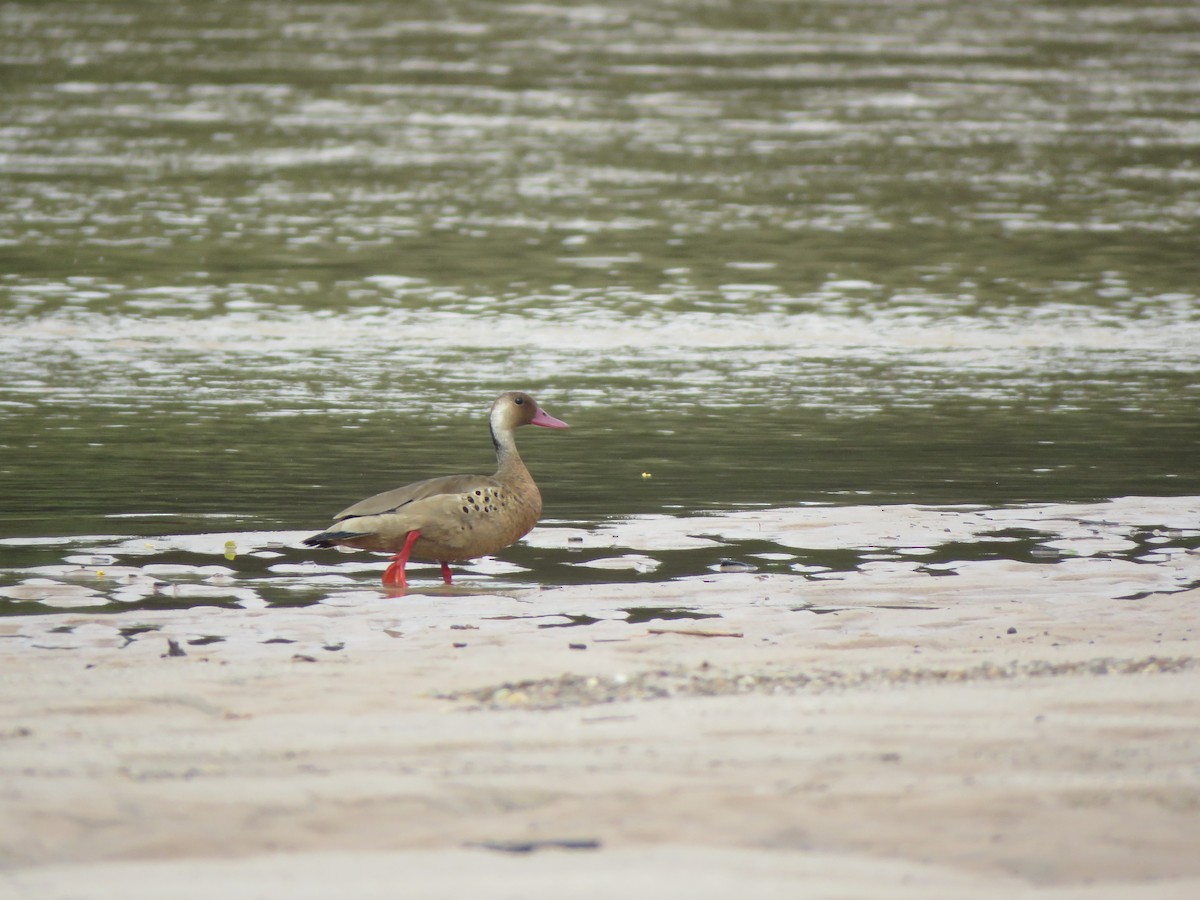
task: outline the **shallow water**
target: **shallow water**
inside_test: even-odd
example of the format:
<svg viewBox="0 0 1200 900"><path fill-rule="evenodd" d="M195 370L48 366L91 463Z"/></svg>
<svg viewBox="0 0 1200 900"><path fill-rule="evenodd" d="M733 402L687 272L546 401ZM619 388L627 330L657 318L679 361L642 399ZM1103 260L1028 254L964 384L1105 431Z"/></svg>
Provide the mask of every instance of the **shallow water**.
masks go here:
<svg viewBox="0 0 1200 900"><path fill-rule="evenodd" d="M851 507L867 522L880 505L1085 503L1110 498L1200 496L1200 304L1197 295L1200 10L1192 3L855 4L386 4L38 3L3 6L4 118L0 131L0 521L0 585L17 585L113 539L126 566L130 540L167 545L171 535L299 535L354 499L422 476L490 467L483 414L497 390L525 387L574 428L565 434L521 433L523 453L542 485L550 524L600 536L621 521L665 523L701 513ZM517 548L475 574L504 586L637 578L660 580L708 571L726 556L784 552L773 538L753 548L612 548L629 568L570 566L570 552ZM264 603L290 603L292 576L240 553L229 567ZM377 575L283 546L285 560L369 587ZM153 562L202 567L227 563L199 537ZM849 531L837 547L806 549L857 565L869 540ZM968 537L949 555L968 561L988 548Z"/></svg>

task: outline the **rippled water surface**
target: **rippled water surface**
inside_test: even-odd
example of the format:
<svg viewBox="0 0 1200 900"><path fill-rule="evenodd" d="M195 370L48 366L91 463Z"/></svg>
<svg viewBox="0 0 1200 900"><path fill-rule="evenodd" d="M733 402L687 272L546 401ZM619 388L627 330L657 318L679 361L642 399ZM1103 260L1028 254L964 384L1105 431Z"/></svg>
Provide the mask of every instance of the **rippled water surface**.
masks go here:
<svg viewBox="0 0 1200 900"><path fill-rule="evenodd" d="M832 505L1081 503L1124 496L1200 496L1200 77L1200 8L1193 3L812 3L30 3L1 4L0 191L0 580L12 585L63 559L62 537L87 556L163 535L299 533L361 496L426 475L490 469L484 412L497 390L525 387L573 430L521 435L523 452L543 487L548 519L592 533L619 518ZM540 583L611 577L612 569L571 569L536 543L512 552ZM709 552L646 577L708 571L721 558Z"/></svg>

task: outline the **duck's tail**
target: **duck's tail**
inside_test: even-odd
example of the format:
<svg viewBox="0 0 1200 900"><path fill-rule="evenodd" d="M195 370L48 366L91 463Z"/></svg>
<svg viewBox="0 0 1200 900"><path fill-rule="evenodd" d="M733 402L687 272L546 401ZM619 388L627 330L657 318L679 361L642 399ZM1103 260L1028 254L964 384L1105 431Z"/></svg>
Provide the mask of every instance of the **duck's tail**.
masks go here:
<svg viewBox="0 0 1200 900"><path fill-rule="evenodd" d="M302 540L303 545L314 547L325 548L333 547L350 539L366 536L366 533L340 530L322 532Z"/></svg>

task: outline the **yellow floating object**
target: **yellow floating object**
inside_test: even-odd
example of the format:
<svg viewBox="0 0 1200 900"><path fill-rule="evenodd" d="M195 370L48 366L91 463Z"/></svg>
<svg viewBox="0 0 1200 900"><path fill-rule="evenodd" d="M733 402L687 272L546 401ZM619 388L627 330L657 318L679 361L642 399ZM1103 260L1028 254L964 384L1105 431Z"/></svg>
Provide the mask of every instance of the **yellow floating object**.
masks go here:
<svg viewBox="0 0 1200 900"><path fill-rule="evenodd" d="M229 560L235 560L237 553L237 549L234 541L230 540L224 544L224 557Z"/></svg>
<svg viewBox="0 0 1200 900"><path fill-rule="evenodd" d="M652 474L649 472L642 472L640 476L644 479L648 479L652 477Z"/></svg>

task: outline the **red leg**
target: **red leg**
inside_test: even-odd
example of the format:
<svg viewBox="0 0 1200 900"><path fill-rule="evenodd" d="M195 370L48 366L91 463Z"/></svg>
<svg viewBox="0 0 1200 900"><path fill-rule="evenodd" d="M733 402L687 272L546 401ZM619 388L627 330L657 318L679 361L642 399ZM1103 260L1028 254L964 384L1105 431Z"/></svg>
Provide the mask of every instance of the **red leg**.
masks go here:
<svg viewBox="0 0 1200 900"><path fill-rule="evenodd" d="M448 563L442 560L441 565L442 576L445 584L452 584L452 578L451 569Z"/></svg>
<svg viewBox="0 0 1200 900"><path fill-rule="evenodd" d="M384 572L382 582L386 585L397 585L402 588L407 588L405 573L405 568L411 552L412 547L421 534L419 530L412 530L407 536L401 551L395 555L391 564Z"/></svg>

